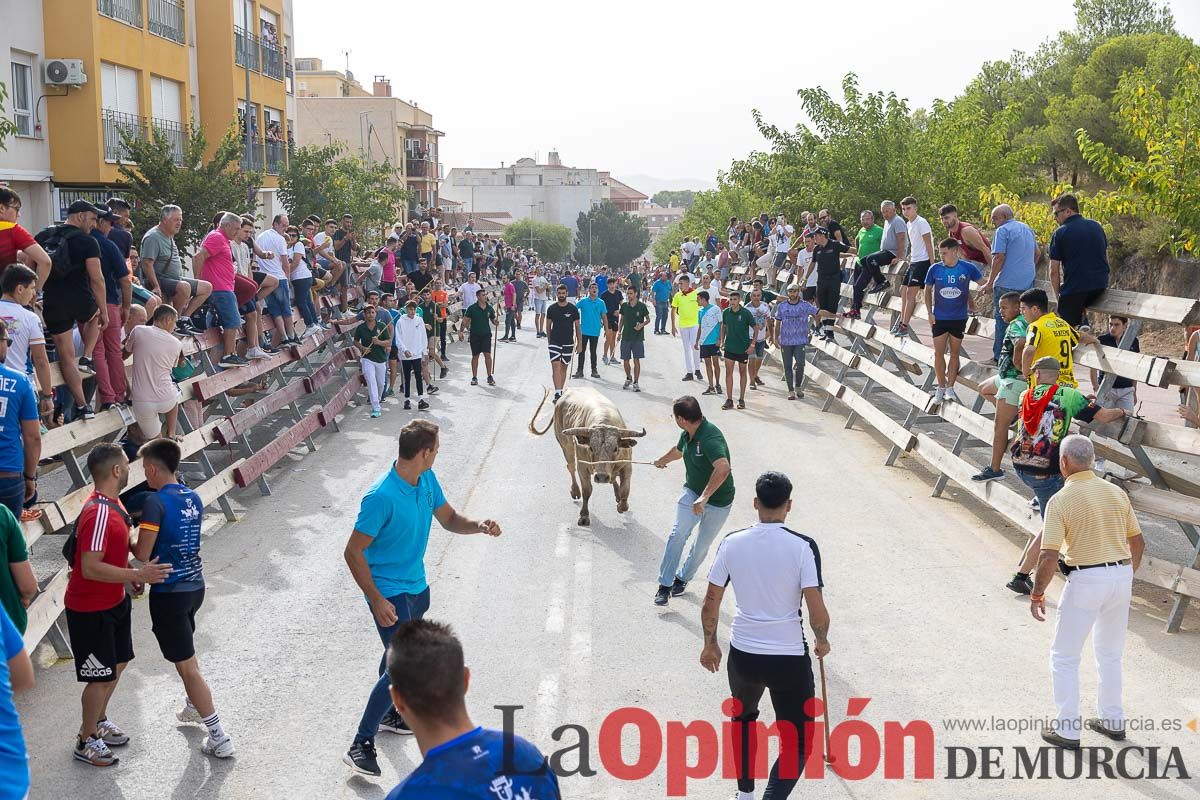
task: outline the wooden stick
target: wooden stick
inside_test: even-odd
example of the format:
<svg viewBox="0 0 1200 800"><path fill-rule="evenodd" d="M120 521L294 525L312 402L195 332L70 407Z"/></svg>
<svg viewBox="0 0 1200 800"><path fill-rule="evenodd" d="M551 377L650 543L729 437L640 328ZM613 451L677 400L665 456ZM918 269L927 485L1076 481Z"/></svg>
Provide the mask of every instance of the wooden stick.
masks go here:
<svg viewBox="0 0 1200 800"><path fill-rule="evenodd" d="M830 764L834 763L834 757L830 750L830 728L829 723L827 694L826 687L826 679L823 658L818 658L820 675L821 693L821 697L823 706L824 724L825 754L825 759L826 763Z"/></svg>
<svg viewBox="0 0 1200 800"><path fill-rule="evenodd" d="M577 458L576 462L580 464L592 465L615 464L625 464L623 463L650 465L655 465L655 462L651 461L640 461L629 459L602 461L585 461Z"/></svg>

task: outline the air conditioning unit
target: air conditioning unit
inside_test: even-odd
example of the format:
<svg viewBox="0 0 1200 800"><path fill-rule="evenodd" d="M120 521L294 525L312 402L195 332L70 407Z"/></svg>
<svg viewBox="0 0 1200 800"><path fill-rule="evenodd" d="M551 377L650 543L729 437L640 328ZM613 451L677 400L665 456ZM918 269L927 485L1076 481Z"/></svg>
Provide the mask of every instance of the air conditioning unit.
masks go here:
<svg viewBox="0 0 1200 800"><path fill-rule="evenodd" d="M50 59L44 63L44 80L47 85L66 86L80 86L87 83L87 77L84 71L83 61L78 59Z"/></svg>

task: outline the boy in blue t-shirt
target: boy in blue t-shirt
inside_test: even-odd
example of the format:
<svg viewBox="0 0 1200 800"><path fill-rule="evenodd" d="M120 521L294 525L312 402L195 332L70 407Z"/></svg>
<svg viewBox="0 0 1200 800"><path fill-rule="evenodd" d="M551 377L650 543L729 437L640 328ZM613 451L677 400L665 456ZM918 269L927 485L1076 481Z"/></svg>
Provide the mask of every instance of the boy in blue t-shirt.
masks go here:
<svg viewBox="0 0 1200 800"><path fill-rule="evenodd" d="M461 644L448 625L419 618L399 625L387 651L387 671L392 701L411 728L425 760L387 796L387 800L471 800L494 797L527 800L561 800L557 777L535 745L509 731L499 731L475 726L466 712L465 695L469 678Z"/></svg>
<svg viewBox="0 0 1200 800"><path fill-rule="evenodd" d="M203 502L195 492L178 481L176 474L182 457L180 446L172 439L158 438L146 443L138 452L143 462L147 486L155 492L145 499L134 556L140 560L172 564L173 569L163 582L151 587L149 605L153 631L165 659L173 663L183 682L187 698L185 706L176 715L181 722L200 722L209 731L200 748L204 754L226 759L234 754L234 745L216 713L210 690L200 670L194 647L195 618L204 600L205 586L200 555Z"/></svg>
<svg viewBox="0 0 1200 800"><path fill-rule="evenodd" d="M19 719L13 698L14 691L28 689L33 686L33 667L25 650L22 636L3 608L0 606L0 777L0 798L27 798L30 785L29 761Z"/></svg>
<svg viewBox="0 0 1200 800"><path fill-rule="evenodd" d="M709 291L700 290L697 294L699 328L695 347L699 350L699 356L704 365L709 387L701 393L707 395L720 395L723 391L720 385L720 354L718 345L720 336L721 309L710 301Z"/></svg>
<svg viewBox="0 0 1200 800"><path fill-rule="evenodd" d="M935 393L934 406L944 401L959 402L954 388L960 365L960 353L969 313L971 281L982 282L982 273L975 263L960 258L958 241L948 238L940 243L941 261L930 267L925 278L924 301L929 312L934 346L934 364L938 387ZM949 366L945 356L948 345L950 351Z"/></svg>

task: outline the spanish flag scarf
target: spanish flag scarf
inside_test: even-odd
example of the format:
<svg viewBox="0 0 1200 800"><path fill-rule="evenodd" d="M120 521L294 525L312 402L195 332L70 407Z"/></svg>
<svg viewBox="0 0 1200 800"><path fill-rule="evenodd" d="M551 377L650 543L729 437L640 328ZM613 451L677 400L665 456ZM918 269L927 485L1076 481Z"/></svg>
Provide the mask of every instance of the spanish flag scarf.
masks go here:
<svg viewBox="0 0 1200 800"><path fill-rule="evenodd" d="M1038 401L1033 399L1034 389L1027 390L1022 399L1020 412L1021 420L1027 432L1031 436L1035 434L1046 409L1058 391L1058 384L1052 384Z"/></svg>

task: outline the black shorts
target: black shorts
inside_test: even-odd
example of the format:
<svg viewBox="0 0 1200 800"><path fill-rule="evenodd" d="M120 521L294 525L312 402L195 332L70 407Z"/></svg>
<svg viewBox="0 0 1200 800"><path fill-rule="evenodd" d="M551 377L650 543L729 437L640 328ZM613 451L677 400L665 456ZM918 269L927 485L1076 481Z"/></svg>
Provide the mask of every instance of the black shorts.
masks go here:
<svg viewBox="0 0 1200 800"><path fill-rule="evenodd" d="M608 313L606 316L608 330L615 332L619 330L619 322L618 315L614 313Z"/></svg>
<svg viewBox="0 0 1200 800"><path fill-rule="evenodd" d="M817 295L817 286L806 286L801 290L802 298L807 302L812 303L815 299Z"/></svg>
<svg viewBox="0 0 1200 800"><path fill-rule="evenodd" d="M746 363L749 357L746 352L734 353L726 350L724 353L724 358L739 363Z"/></svg>
<svg viewBox="0 0 1200 800"><path fill-rule="evenodd" d="M1064 320L1074 328L1078 328L1084 321L1084 315L1088 307L1094 303L1104 293L1104 289L1093 290L1093 291L1062 296L1058 297L1057 311L1058 316Z"/></svg>
<svg viewBox="0 0 1200 800"><path fill-rule="evenodd" d="M253 280L261 287L267 276L267 273L260 271L255 270L251 273Z"/></svg>
<svg viewBox="0 0 1200 800"><path fill-rule="evenodd" d="M382 294L395 294L396 284L394 281L380 281L380 290Z"/></svg>
<svg viewBox="0 0 1200 800"><path fill-rule="evenodd" d="M715 344L701 344L699 350L700 358L704 359L716 357L720 356L719 346Z"/></svg>
<svg viewBox="0 0 1200 800"><path fill-rule="evenodd" d="M570 365L576 348L571 344L560 345L551 343L548 346L549 356L552 363L558 362Z"/></svg>
<svg viewBox="0 0 1200 800"><path fill-rule="evenodd" d="M95 317L98 311L98 307L90 289L68 288L59 289L56 287L46 291L43 300L43 317L48 333L53 336L68 332L78 323L85 323ZM76 353L77 357L83 353Z"/></svg>
<svg viewBox="0 0 1200 800"><path fill-rule="evenodd" d="M931 326L932 335L935 339L943 335L948 334L954 338L961 339L965 336L965 330L968 320L939 320Z"/></svg>
<svg viewBox="0 0 1200 800"><path fill-rule="evenodd" d="M480 334L473 331L469 333L469 342L472 356L491 352L491 334Z"/></svg>
<svg viewBox="0 0 1200 800"><path fill-rule="evenodd" d="M195 615L203 603L205 590L201 588L193 591L175 592L151 591L149 595L149 608L152 624L152 630L159 644L163 656L168 662L176 663L188 660L195 655L193 638L195 630Z"/></svg>
<svg viewBox="0 0 1200 800"><path fill-rule="evenodd" d="M931 265L931 261L926 260L911 262L906 273L903 283L904 286L924 287L925 283L926 275Z"/></svg>
<svg viewBox="0 0 1200 800"><path fill-rule="evenodd" d="M107 610L89 612L66 610L69 638L74 657L78 682L111 682L117 679L117 666L126 663L134 658L131 630L131 600L127 594L119 604Z"/></svg>

